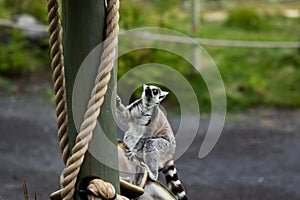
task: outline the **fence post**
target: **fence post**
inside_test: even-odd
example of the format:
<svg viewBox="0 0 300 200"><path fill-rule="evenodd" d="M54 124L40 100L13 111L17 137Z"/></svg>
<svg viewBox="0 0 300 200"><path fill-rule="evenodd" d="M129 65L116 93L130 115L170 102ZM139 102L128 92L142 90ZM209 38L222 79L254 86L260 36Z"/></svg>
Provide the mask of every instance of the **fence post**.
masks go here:
<svg viewBox="0 0 300 200"><path fill-rule="evenodd" d="M191 0L191 24L192 34L194 35L198 32L199 26L199 22L200 8L199 1L201 0Z"/></svg>
<svg viewBox="0 0 300 200"><path fill-rule="evenodd" d="M200 0L191 0L191 29L193 37L196 37L196 35L199 30L200 22L199 23L200 7ZM202 67L200 63L201 61L201 50L199 46L197 45L196 44L193 53L193 65L198 69Z"/></svg>
<svg viewBox="0 0 300 200"><path fill-rule="evenodd" d="M65 65L66 87L67 103L69 124L68 125L68 129L70 148L74 147L76 135L78 134L78 130L76 130L73 114L72 105L73 100L72 98L74 82L79 69L83 61L90 52L93 49L105 39L105 0L90 0L86 1L78 0L63 0L63 33ZM87 152L77 180L74 199L81 199L78 194L79 183L85 178L94 176L99 177L113 184L118 194L119 192L119 183L118 164L117 149L116 145L117 141L116 136L116 128L112 114L111 99L112 92L116 81L116 67L112 73L112 74L105 100L101 108L101 113L98 119L103 132L96 134L104 134L114 145L109 146L103 143L104 140L96 141L100 143L92 147L100 154L115 154L110 158L112 163L114 163L113 168L102 163L93 155L88 151ZM79 101L83 102L88 102L90 95L81 95ZM88 105L74 105L78 106L85 111ZM100 60L100 55L99 60L95 65L99 66ZM109 147L103 151L103 146Z"/></svg>

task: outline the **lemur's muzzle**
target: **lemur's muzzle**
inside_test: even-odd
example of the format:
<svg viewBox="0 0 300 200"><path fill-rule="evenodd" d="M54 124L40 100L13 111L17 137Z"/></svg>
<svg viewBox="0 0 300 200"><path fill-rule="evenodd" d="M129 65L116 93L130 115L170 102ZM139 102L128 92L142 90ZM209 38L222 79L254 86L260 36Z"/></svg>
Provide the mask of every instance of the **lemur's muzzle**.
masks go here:
<svg viewBox="0 0 300 200"><path fill-rule="evenodd" d="M152 91L148 86L145 90L145 96L148 97L152 98L153 97L152 92Z"/></svg>

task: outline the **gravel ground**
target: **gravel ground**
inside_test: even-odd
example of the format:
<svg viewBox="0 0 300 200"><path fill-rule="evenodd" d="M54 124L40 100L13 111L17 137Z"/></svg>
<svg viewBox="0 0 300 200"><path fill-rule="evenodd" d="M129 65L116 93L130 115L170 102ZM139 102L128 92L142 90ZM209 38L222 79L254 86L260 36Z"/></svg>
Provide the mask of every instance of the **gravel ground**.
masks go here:
<svg viewBox="0 0 300 200"><path fill-rule="evenodd" d="M300 161L298 152L300 152L300 136L299 132L300 124L300 110L281 110L257 108L243 113L231 113L227 115L227 120L220 139L211 153L203 159L198 158L199 149L208 123L208 117L203 117L197 136L191 146L180 159L176 161L178 170L183 183L187 191L189 199L224 200L250 199L277 200L287 199L292 200L300 199L299 185L300 181ZM58 188L59 175L63 168L56 133L54 105L40 96L38 91L28 95L15 95L0 99L0 130L1 134L0 147L0 197L4 200L11 200L24 199L22 185L24 180L26 180L30 196L33 198L35 192L38 200L49 199L49 194ZM175 128L178 121L176 117L170 120Z"/></svg>

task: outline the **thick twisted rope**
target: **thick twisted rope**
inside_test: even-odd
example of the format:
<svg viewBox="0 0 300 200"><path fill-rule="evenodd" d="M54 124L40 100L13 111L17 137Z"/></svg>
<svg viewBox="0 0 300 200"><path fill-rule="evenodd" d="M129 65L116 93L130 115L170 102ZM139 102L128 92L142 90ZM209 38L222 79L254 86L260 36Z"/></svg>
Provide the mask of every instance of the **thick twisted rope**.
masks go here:
<svg viewBox="0 0 300 200"><path fill-rule="evenodd" d="M62 40L61 25L59 16L59 5L58 0L48 0L48 16L49 26L48 31L50 35L50 41L49 39L50 46L51 66L53 73L52 77L54 84L54 88L56 108L57 123L58 129L58 136L60 143L60 150L62 154L62 159L66 165L69 154L69 147L67 129L68 120L67 116L66 95L65 89L64 66L64 61L62 47Z"/></svg>
<svg viewBox="0 0 300 200"><path fill-rule="evenodd" d="M100 108L103 103L105 94L107 90L107 86L111 76L111 70L113 69L115 56L116 56L117 39L117 35L119 31L118 20L119 22L119 1L117 0L108 0L106 26L107 24L106 33L106 40L104 41L103 52L101 56L101 63L98 69L98 73L95 80L95 84L93 88L91 93L91 97L88 103L87 110L85 113L83 122L81 124L79 133L76 138L76 143L72 150L72 154L69 158L67 162L66 169L64 174L64 178L62 182L63 187L61 193L62 198L65 200L69 200L73 199L77 177L84 159L85 154L88 148L88 145L92 137L94 128L96 127L97 119L100 113Z"/></svg>
<svg viewBox="0 0 300 200"><path fill-rule="evenodd" d="M100 179L93 179L89 184L87 189L92 193L89 195L88 196L88 200L98 200L102 199L111 200L128 200L128 198L118 195L116 195L113 185Z"/></svg>

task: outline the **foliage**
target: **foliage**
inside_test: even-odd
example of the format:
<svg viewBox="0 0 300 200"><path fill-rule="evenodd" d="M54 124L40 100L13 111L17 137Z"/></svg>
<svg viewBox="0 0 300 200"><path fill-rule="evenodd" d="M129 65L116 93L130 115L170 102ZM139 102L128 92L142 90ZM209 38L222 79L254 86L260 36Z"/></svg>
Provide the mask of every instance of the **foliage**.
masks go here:
<svg viewBox="0 0 300 200"><path fill-rule="evenodd" d="M6 5L5 4L5 0L0 0L0 17L3 18L8 18L9 17L11 13L10 14L11 9L7 9Z"/></svg>
<svg viewBox="0 0 300 200"><path fill-rule="evenodd" d="M32 72L40 66L45 65L49 63L48 48L42 49L46 45L48 47L48 39L39 42L35 42L29 41L22 35L21 31L14 29L2 28L0 31L0 74L3 76L7 76L12 77L18 76ZM47 22L47 12L46 1L34 0L29 0L25 1L19 0L0 0L0 18L11 19L16 15L24 13L28 13L34 16L41 21L45 23Z"/></svg>
<svg viewBox="0 0 300 200"><path fill-rule="evenodd" d="M0 43L0 59L1 63L0 68L0 74L7 76L16 76L33 71L43 62L39 55L39 50L37 49L31 50L29 42L24 39L19 31L15 30L10 31L3 31L0 36L6 35L7 39L7 42Z"/></svg>
<svg viewBox="0 0 300 200"><path fill-rule="evenodd" d="M246 8L239 8L237 9L233 9L228 11L228 17L226 21L226 25L241 28L247 30L257 30L262 28L264 24L263 25L263 20L261 16L254 10L256 9Z"/></svg>
<svg viewBox="0 0 300 200"><path fill-rule="evenodd" d="M3 18L9 18L19 14L26 13L28 13L32 15L41 21L45 23L47 23L47 1L39 0L25 0L27 1L19 0L0 0L0 17Z"/></svg>

